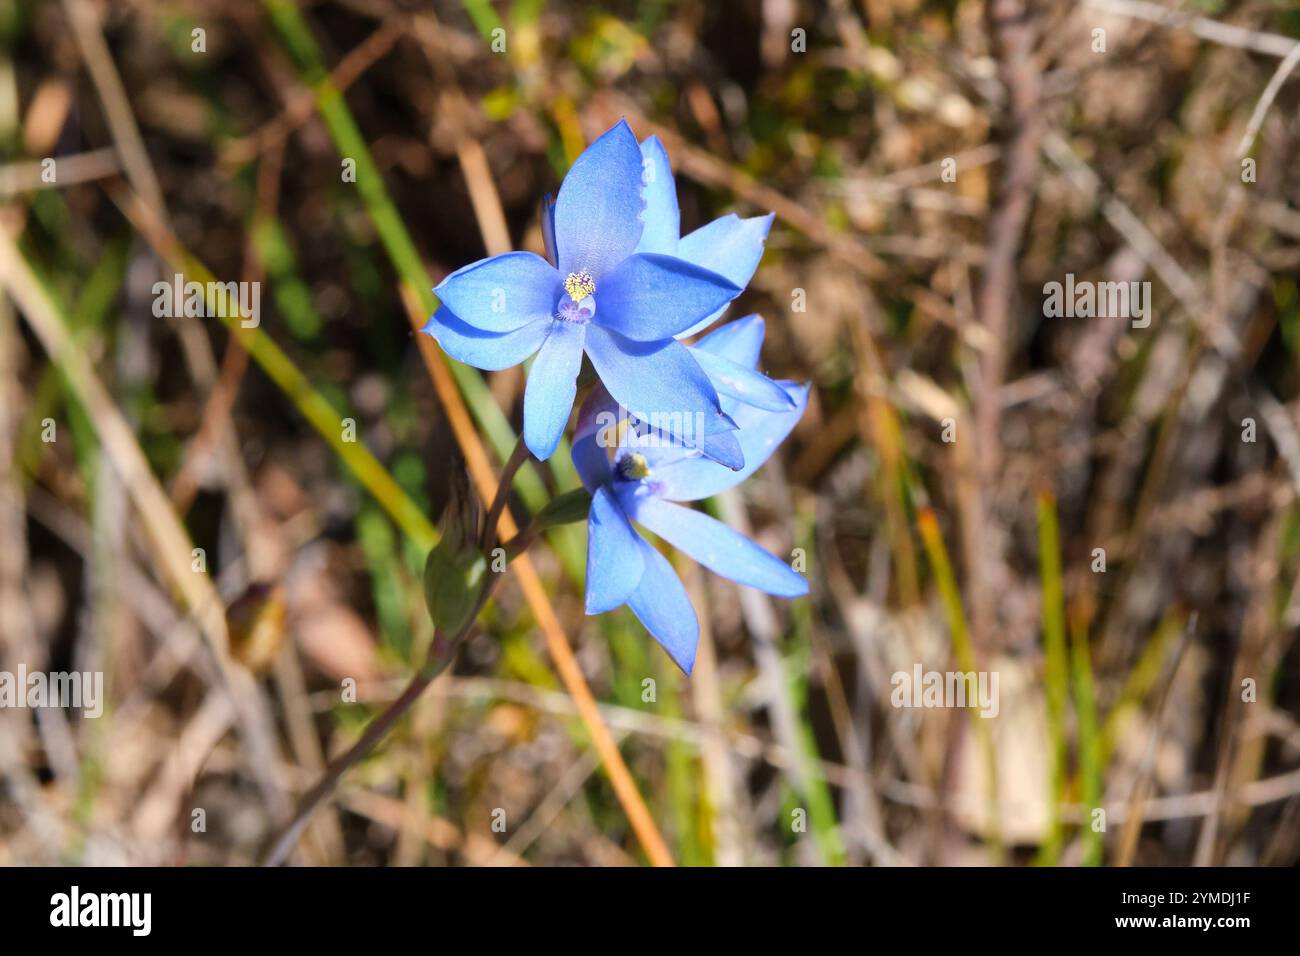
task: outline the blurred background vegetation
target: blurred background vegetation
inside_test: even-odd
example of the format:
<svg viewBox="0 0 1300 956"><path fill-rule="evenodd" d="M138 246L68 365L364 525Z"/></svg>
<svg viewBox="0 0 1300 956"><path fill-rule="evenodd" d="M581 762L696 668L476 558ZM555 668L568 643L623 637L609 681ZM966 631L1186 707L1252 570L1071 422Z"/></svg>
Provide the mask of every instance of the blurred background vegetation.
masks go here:
<svg viewBox="0 0 1300 956"><path fill-rule="evenodd" d="M686 680L627 612L582 615L583 528L554 533L503 584L457 664L312 820L293 861L328 865L631 864L1288 864L1300 857L1300 539L1297 351L1300 347L1300 82L1269 79L1294 65L1300 8L1281 0L1209 0L1164 6L1127 0L749 0L723 3L398 0L11 0L0 4L0 669L104 671L105 715L0 709L0 863L248 864L303 791L402 686L432 637L419 581L451 483L466 472L487 498L520 424L523 370L478 374L415 335L442 275L491 252L542 248L537 206L588 141L621 116L669 147L687 231L727 212L777 214L764 263L731 314L767 317L766 372L814 384L810 412L769 466L709 509L781 555L803 555L812 597L777 603L678 561L705 631L696 675ZM1000 714L891 707L891 675L915 667L998 673ZM1044 284L1078 280L1151 282L1153 320L1043 317ZM261 324L155 312L154 282L259 282ZM510 506L518 524L577 480L565 454L519 474Z"/></svg>

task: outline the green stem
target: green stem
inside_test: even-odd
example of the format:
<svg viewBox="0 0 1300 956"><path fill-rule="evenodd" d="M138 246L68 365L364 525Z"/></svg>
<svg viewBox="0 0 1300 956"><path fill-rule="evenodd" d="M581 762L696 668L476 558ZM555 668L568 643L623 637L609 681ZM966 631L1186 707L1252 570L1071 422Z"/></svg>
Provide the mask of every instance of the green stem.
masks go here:
<svg viewBox="0 0 1300 956"><path fill-rule="evenodd" d="M1062 842L1060 807L1065 795L1068 751L1065 728L1066 705L1069 691L1069 667L1067 658L1058 521L1055 498L1049 491L1039 493L1037 504L1040 572L1042 592L1044 629L1045 683L1049 737L1051 741L1049 818L1047 832L1036 861L1041 865L1055 865L1059 858Z"/></svg>

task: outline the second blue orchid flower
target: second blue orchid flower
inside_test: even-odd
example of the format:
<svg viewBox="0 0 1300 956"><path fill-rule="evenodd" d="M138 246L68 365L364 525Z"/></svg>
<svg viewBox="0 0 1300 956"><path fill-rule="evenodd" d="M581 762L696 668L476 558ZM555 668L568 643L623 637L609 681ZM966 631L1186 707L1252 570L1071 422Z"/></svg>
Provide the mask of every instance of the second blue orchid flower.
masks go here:
<svg viewBox="0 0 1300 956"><path fill-rule="evenodd" d="M581 408L572 451L573 462L592 497L588 525L586 613L602 614L626 603L685 673L692 672L699 635L698 620L683 587L666 559L634 530L635 521L719 575L777 596L798 597L808 593L807 581L784 562L723 523L681 504L707 498L733 487L766 462L801 417L807 404L808 386L788 382L774 383L789 399L782 411L773 411L733 398L723 398L724 408L738 425L736 433L746 465L737 471L709 460L657 430L640 430L602 387L593 391ZM757 363L765 329L761 318L755 315L724 325L701 340L691 352L710 355L752 370Z"/></svg>

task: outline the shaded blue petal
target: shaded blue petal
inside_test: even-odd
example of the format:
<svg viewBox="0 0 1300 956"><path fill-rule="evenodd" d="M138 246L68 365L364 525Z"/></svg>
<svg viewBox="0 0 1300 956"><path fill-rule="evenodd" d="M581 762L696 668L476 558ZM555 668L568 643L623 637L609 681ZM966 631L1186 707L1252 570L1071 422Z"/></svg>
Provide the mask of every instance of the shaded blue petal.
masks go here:
<svg viewBox="0 0 1300 956"><path fill-rule="evenodd" d="M614 399L636 417L655 428L679 436L685 444L698 447L705 435L728 429L734 424L722 414L715 390L686 347L671 338L656 342L636 342L597 325L590 325L587 333L586 350L602 382Z"/></svg>
<svg viewBox="0 0 1300 956"><path fill-rule="evenodd" d="M588 395L580 409L571 449L571 455L575 468L587 489L592 492L610 478L610 465L606 443L615 440L604 431L610 426L617 423L620 408L602 385L597 385Z"/></svg>
<svg viewBox="0 0 1300 956"><path fill-rule="evenodd" d="M547 337L552 320L548 318L538 320L513 331L504 333L485 332L468 326L444 306L439 308L422 331L436 339L445 352L459 361L484 370L495 371L519 364L536 351Z"/></svg>
<svg viewBox="0 0 1300 956"><path fill-rule="evenodd" d="M534 253L517 251L487 258L461 268L450 274L433 290L443 304L465 324L484 331L495 332L512 331L538 319L552 316L563 290L562 278L550 264Z"/></svg>
<svg viewBox="0 0 1300 956"><path fill-rule="evenodd" d="M563 181L555 204L554 223L558 268L562 275L586 270L597 280L633 252L641 236L641 152L634 135L624 119L592 143L575 161Z"/></svg>
<svg viewBox="0 0 1300 956"><path fill-rule="evenodd" d="M625 603L642 578L644 563L640 537L607 487L601 486L594 492L589 513L585 608L588 615L605 613Z"/></svg>
<svg viewBox="0 0 1300 956"><path fill-rule="evenodd" d="M707 334L692 345L693 349L711 352L751 369L757 367L765 334L765 321L757 314L751 314L721 326Z"/></svg>
<svg viewBox="0 0 1300 956"><path fill-rule="evenodd" d="M729 471L739 471L745 466L744 447L739 440L737 431L733 430L706 436L701 449L704 458L720 465Z"/></svg>
<svg viewBox="0 0 1300 956"><path fill-rule="evenodd" d="M708 376L720 397L729 396L746 405L752 405L770 411L788 411L794 407L794 401L778 383L754 370L708 350L696 348L693 352L695 359Z"/></svg>
<svg viewBox="0 0 1300 956"><path fill-rule="evenodd" d="M548 193L543 196L540 217L541 230L547 259L553 266L558 262L556 249L554 216L555 204L555 198L553 194Z"/></svg>
<svg viewBox="0 0 1300 956"><path fill-rule="evenodd" d="M678 258L650 253L634 255L624 260L598 284L596 298L598 306L595 322L638 341L655 341L671 337L727 303L742 290L722 276Z"/></svg>
<svg viewBox="0 0 1300 956"><path fill-rule="evenodd" d="M762 256L765 241L774 218L774 214L746 219L730 214L714 221L682 238L678 244L677 256L722 275L739 287L746 288ZM681 334L687 336L697 333L717 319L722 314L719 310L705 317Z"/></svg>
<svg viewBox="0 0 1300 956"><path fill-rule="evenodd" d="M723 523L695 510L662 500L652 495L624 495L625 503L633 519L714 572L739 583L782 597L799 597L808 593L807 581L787 564Z"/></svg>
<svg viewBox="0 0 1300 956"><path fill-rule="evenodd" d="M738 484L766 462L776 448L786 437L803 414L807 404L808 386L789 383L781 383L796 405L788 412L769 412L753 406L739 405L733 415L738 427L734 434L741 447L744 461L743 467L735 471L704 458L684 459L665 467L654 475L661 497L670 501L692 501L710 497Z"/></svg>
<svg viewBox="0 0 1300 956"><path fill-rule="evenodd" d="M640 144L642 159L642 196L645 206L642 217L645 226L635 252L659 253L669 255L675 254L680 236L680 213L674 179L666 151L657 136L650 136Z"/></svg>
<svg viewBox="0 0 1300 956"><path fill-rule="evenodd" d="M545 460L554 453L568 421L576 393L576 381L581 365L586 324L555 320L552 324L550 332L540 349L528 375L524 401L524 442L535 457Z"/></svg>
<svg viewBox="0 0 1300 956"><path fill-rule="evenodd" d="M685 589L667 560L656 549L638 537L638 542L644 562L644 569L640 582L628 599L628 604L641 622L668 653L683 672L689 675L693 668L699 636L698 619Z"/></svg>

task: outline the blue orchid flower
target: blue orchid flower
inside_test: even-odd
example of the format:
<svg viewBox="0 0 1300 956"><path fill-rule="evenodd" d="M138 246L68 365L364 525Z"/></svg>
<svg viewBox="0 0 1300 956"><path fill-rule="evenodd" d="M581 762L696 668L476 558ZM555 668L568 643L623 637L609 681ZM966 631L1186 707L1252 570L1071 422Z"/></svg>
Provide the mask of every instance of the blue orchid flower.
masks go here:
<svg viewBox="0 0 1300 956"><path fill-rule="evenodd" d="M676 336L726 306L742 289L724 275L670 254L638 249L644 232L641 149L626 122L621 121L595 141L575 160L553 203L545 203L543 221L549 260L528 252L513 252L484 259L453 272L434 290L442 304L425 328L452 357L481 369L496 370L515 365L536 353L524 395L524 439L531 453L544 460L554 453L569 417L584 352L610 395L644 420L685 420L701 423L696 435L681 439L697 449L705 436L721 436L735 429L707 375ZM734 439L720 438L724 459L739 468L739 452Z"/></svg>
<svg viewBox="0 0 1300 956"><path fill-rule="evenodd" d="M721 217L685 236L680 235L680 213L673 174L666 150L657 136L650 136L640 144L644 173L645 226L636 249L639 253L672 255L723 276L742 289L747 287L761 259L774 214L744 219L732 214ZM676 334L678 338L687 338L700 332L719 318L725 310L723 306Z"/></svg>
<svg viewBox="0 0 1300 956"><path fill-rule="evenodd" d="M641 525L714 572L732 580L778 596L797 597L808 593L807 581L784 562L719 521L679 503L705 499L736 485L763 464L804 414L809 387L790 382L774 383L788 399L781 410L770 410L724 392L723 407L738 425L734 434L743 452L744 466L734 471L657 431L641 432L608 392L598 386L582 405L572 451L573 462L592 497L588 526L586 613L600 614L626 604L684 672L692 672L699 635L698 619L684 588L665 557L638 534L632 522ZM756 364L764 333L763 321L756 315L715 329L691 350L696 353L713 355L751 371Z"/></svg>

